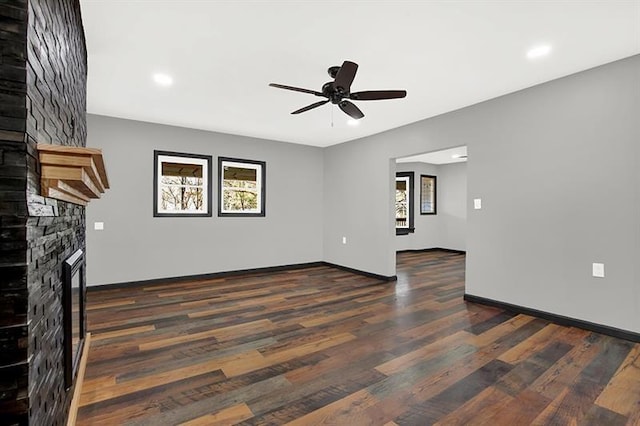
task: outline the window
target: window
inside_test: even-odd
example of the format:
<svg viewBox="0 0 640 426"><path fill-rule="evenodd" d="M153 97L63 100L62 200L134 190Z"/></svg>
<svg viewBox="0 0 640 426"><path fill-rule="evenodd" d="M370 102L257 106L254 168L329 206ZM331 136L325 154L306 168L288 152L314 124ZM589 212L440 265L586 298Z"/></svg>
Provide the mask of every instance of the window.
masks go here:
<svg viewBox="0 0 640 426"><path fill-rule="evenodd" d="M160 151L154 151L154 217L178 217L182 216L193 217L208 217L212 216L211 177L211 156Z"/></svg>
<svg viewBox="0 0 640 426"><path fill-rule="evenodd" d="M396 231L396 235L406 235L415 231L413 207L414 203L413 199L414 193L414 172L396 172L395 189L395 209Z"/></svg>
<svg viewBox="0 0 640 426"><path fill-rule="evenodd" d="M437 214L437 177L429 175L421 175L420 188L420 215L433 215Z"/></svg>
<svg viewBox="0 0 640 426"><path fill-rule="evenodd" d="M266 162L219 157L219 193L218 216L265 216L265 186Z"/></svg>

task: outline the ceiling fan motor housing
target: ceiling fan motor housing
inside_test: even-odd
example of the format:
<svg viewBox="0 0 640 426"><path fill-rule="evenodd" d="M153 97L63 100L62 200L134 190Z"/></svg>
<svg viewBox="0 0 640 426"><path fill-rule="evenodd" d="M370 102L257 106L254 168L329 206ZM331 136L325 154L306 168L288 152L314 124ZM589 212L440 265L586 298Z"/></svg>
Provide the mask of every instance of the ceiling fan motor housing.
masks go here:
<svg viewBox="0 0 640 426"><path fill-rule="evenodd" d="M325 83L322 87L322 92L323 96L327 97L333 104L337 104L341 102L343 98L349 96L349 91L343 91L337 90L335 86L333 81Z"/></svg>

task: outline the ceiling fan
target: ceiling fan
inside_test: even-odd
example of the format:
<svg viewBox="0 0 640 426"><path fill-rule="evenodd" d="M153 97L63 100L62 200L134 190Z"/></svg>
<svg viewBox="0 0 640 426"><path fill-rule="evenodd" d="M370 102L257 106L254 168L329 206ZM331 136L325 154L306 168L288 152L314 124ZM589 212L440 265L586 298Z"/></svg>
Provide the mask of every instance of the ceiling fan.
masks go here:
<svg viewBox="0 0 640 426"><path fill-rule="evenodd" d="M289 90L312 94L319 97L325 97L326 99L304 107L292 112L291 114L297 114L308 111L323 105L329 102L338 105L341 110L354 119L360 119L365 116L360 109L349 100L381 100L403 98L407 95L405 90L382 90L372 91L350 92L351 86L356 74L358 67L356 63L348 61L344 61L342 66L333 66L328 69L328 74L335 80L323 84L321 93L313 90L272 83L268 85L272 87Z"/></svg>

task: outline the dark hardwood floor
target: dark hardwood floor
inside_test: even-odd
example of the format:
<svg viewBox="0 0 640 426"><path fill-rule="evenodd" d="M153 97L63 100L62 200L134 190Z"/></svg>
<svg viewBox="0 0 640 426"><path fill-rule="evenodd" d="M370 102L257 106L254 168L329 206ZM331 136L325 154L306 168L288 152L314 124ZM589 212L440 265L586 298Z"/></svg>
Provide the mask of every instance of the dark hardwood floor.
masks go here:
<svg viewBox="0 0 640 426"><path fill-rule="evenodd" d="M640 425L640 345L579 329L559 326L540 319L464 302L464 255L441 252L399 254L397 282L386 283L325 266L278 273L258 274L184 283L89 291L88 318L92 341L78 417L78 425L199 425L262 424L403 425L453 424L506 425Z"/></svg>

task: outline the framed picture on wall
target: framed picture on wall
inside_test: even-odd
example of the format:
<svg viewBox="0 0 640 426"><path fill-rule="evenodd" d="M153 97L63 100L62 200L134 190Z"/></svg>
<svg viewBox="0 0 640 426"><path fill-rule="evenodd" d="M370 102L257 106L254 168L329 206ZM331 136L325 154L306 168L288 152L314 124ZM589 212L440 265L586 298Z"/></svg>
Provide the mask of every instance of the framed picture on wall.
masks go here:
<svg viewBox="0 0 640 426"><path fill-rule="evenodd" d="M437 177L429 175L420 175L420 215L435 215L437 212Z"/></svg>

